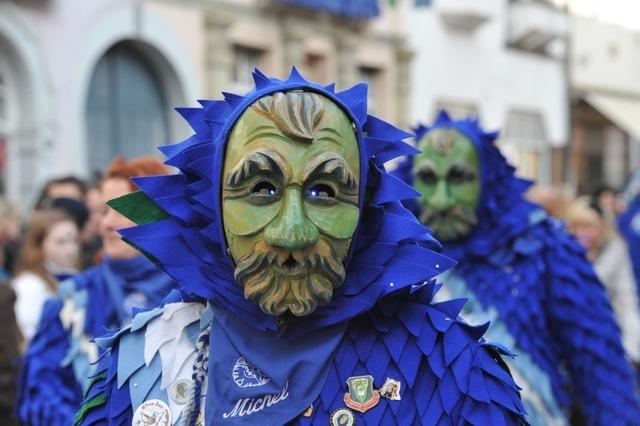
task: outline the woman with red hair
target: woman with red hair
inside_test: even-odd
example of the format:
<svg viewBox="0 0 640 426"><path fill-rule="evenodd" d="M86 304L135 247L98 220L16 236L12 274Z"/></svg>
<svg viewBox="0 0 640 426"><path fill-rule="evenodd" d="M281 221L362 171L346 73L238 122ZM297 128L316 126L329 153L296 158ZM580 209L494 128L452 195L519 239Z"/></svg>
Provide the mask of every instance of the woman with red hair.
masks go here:
<svg viewBox="0 0 640 426"><path fill-rule="evenodd" d="M58 295L45 305L38 330L24 359L24 368L21 375L18 413L22 423L33 425L70 425L81 402L82 396L94 363L100 354L94 339L129 322L135 309L148 309L158 305L174 286L174 282L147 259L121 239L118 230L135 224L108 206L106 202L132 192L137 189L130 179L134 177L168 174L168 168L154 158L145 157L130 161L117 157L110 165L100 186L100 190L104 205L99 227L103 243L102 262L78 275L60 284Z"/></svg>

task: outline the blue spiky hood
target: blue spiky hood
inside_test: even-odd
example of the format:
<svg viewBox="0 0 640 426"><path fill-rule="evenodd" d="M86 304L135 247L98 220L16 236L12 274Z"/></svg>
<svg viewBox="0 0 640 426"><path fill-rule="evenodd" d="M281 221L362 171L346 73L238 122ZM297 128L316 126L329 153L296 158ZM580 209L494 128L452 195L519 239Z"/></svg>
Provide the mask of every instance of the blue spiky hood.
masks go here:
<svg viewBox="0 0 640 426"><path fill-rule="evenodd" d="M528 224L526 219L537 206L525 200L523 195L531 185L530 181L515 177L515 171L495 145L500 132L494 131L486 131L482 129L477 118L451 119L445 110L441 110L433 126L418 125L414 130L416 143L422 139L428 132L438 129L453 129L463 134L473 143L477 150L480 172L480 195L477 207L478 223L465 240L445 243L444 252L455 259L461 259L469 255L484 255L494 252L513 236L520 232ZM399 165L393 174L408 184L413 185L413 160L410 156ZM414 198L404 202L407 208L419 217L420 207Z"/></svg>
<svg viewBox="0 0 640 426"><path fill-rule="evenodd" d="M402 206L401 201L418 195L415 190L387 172L383 165L386 161L404 155L413 155L418 151L401 140L411 135L382 120L367 114L367 85L360 84L341 92L335 92L334 85L324 86L306 81L294 67L286 81L267 77L258 70L254 71L255 88L244 96L224 93L224 100L200 101L202 108L177 108L196 133L179 144L160 148L167 157L166 163L179 169L176 175L134 178L141 191L167 214L163 219L120 231L124 238L152 259L188 291L238 315L259 329L276 331L278 319L263 313L257 305L245 300L242 289L234 279L234 264L227 252L221 213L221 186L225 147L232 128L243 112L259 98L278 92L300 90L315 92L337 104L348 116L354 125L359 146L361 168L360 185L360 217L346 264L346 280L336 291L331 303L318 309L309 316L291 319L286 333L295 334L338 323L371 309L379 299L389 294L428 280L453 264L451 260L435 252L440 246L423 226Z"/></svg>

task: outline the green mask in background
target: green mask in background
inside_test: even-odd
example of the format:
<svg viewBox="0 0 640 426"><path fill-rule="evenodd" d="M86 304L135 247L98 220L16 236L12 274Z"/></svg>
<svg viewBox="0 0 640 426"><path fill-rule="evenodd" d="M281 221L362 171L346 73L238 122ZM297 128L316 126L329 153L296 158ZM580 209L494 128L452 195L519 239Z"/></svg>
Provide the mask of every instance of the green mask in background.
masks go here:
<svg viewBox="0 0 640 426"><path fill-rule="evenodd" d="M477 223L476 209L480 193L480 175L477 150L471 141L458 131L450 129L436 129L426 134L418 143L418 147L422 152L415 158L413 171L414 186L422 195L418 200L422 211L420 221L433 229L435 236L442 241L454 241L466 237Z"/></svg>
<svg viewBox="0 0 640 426"><path fill-rule="evenodd" d="M246 110L236 123L227 142L224 162L223 217L225 234L231 255L236 265L235 278L243 287L246 298L258 304L266 314L281 315L288 311L298 316L309 315L317 306L329 303L334 289L341 285L345 277L344 262L359 219L358 197L360 172L359 151L355 131L347 115L335 104L323 96L308 92L292 91L263 97Z"/></svg>

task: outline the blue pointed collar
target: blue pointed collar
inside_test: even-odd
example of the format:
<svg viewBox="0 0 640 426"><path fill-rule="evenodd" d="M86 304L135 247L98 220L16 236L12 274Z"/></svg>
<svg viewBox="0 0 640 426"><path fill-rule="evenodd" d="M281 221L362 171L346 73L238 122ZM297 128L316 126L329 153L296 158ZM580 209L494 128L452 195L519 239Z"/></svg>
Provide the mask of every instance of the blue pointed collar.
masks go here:
<svg viewBox="0 0 640 426"><path fill-rule="evenodd" d="M383 163L403 155L411 155L418 152L402 140L411 135L367 113L367 85L361 84L337 93L333 85L324 87L307 81L294 68L286 81L267 77L256 69L254 73L255 88L244 96L224 93L224 100L200 101L202 108L181 108L177 109L195 131L194 135L179 144L160 148L167 157L166 164L176 167L180 172L174 175L134 178L135 182L141 190L168 214L169 218L120 231L124 238L147 254L182 286L192 293L205 298L237 315L260 330L278 330L278 318L264 314L257 305L245 300L242 289L233 278L234 264L227 251L222 222L220 190L225 147L231 129L243 112L258 99L273 93L292 90L304 90L318 93L336 103L348 116L354 124L359 146L361 164L360 191L360 218L346 266L346 281L335 293L331 303L318 309L309 316L291 319L285 334L295 335L339 323L371 309L380 298L414 284L425 282L452 265L452 261L434 251L440 247L430 234L400 203L417 195L415 190L387 172Z"/></svg>

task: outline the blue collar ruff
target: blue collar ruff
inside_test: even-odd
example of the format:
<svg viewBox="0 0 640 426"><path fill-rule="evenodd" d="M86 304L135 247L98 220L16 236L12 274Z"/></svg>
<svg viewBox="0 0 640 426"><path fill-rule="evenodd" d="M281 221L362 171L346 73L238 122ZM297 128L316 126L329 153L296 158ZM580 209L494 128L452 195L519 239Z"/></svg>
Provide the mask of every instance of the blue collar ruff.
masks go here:
<svg viewBox="0 0 640 426"><path fill-rule="evenodd" d="M361 84L337 93L333 84L325 87L306 81L294 67L285 81L267 77L256 69L253 73L255 88L244 96L224 93L224 100L200 101L201 108L177 108L196 133L181 143L160 148L168 158L166 164L179 168L179 173L174 175L134 178L135 184L167 214L167 218L120 231L124 238L152 259L182 286L195 295L208 299L217 306L230 311L260 330L278 330L278 318L263 313L258 306L246 300L242 289L233 278L234 264L228 253L223 229L221 207L221 186L225 147L232 128L243 112L258 99L276 92L299 90L316 92L337 104L348 116L354 125L359 147L361 168L360 185L360 219L346 265L346 279L342 286L336 290L332 301L305 317L292 319L283 335L293 336L340 323L369 310L384 296L428 280L453 265L453 261L436 252L441 246L400 202L418 196L415 190L385 170L384 163L396 157L414 154L418 151L402 140L412 135L367 113L367 85Z"/></svg>

